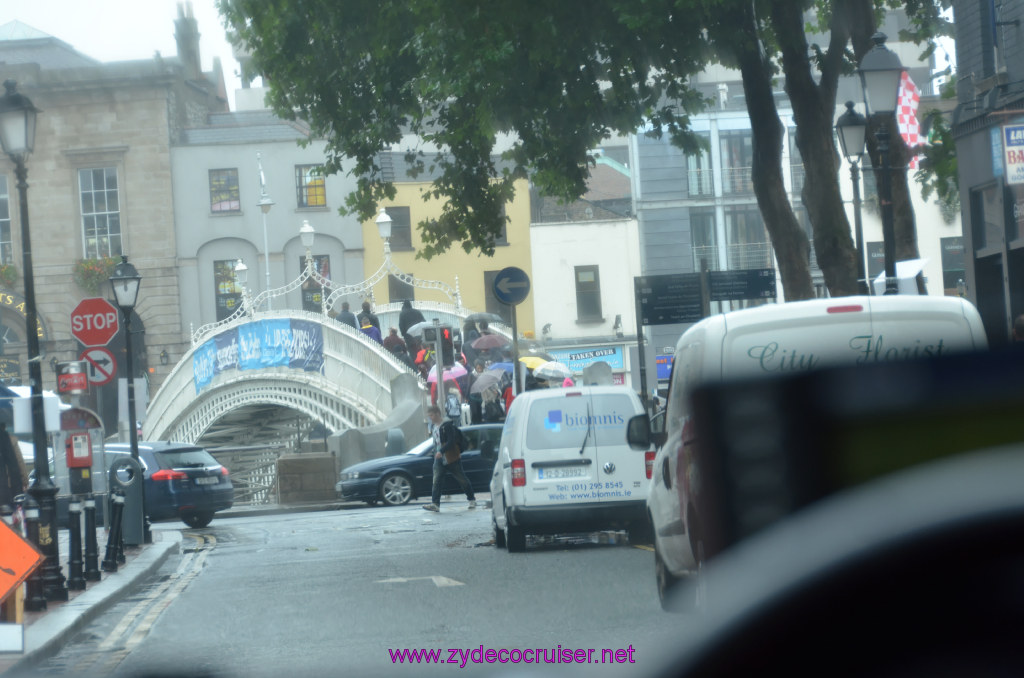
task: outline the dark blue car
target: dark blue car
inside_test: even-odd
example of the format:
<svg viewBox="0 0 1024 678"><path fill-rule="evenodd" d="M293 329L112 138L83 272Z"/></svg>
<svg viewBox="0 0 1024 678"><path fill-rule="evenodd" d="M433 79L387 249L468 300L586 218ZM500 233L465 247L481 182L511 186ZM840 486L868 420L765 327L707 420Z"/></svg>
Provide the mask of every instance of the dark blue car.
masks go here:
<svg viewBox="0 0 1024 678"><path fill-rule="evenodd" d="M335 489L341 499L347 501L364 501L372 505L379 501L389 505L407 504L412 498L431 495L434 448L433 440L428 438L404 454L369 460L347 467L341 473ZM502 424L484 424L459 427L468 444L461 457L463 468L475 492L487 492L502 431ZM448 474L442 494L462 492L455 480Z"/></svg>
<svg viewBox="0 0 1024 678"><path fill-rule="evenodd" d="M210 523L215 512L233 507L234 492L228 471L205 449L190 444L166 442L139 442L139 456L143 469L146 514L153 520L179 518L189 526L195 528L204 527ZM130 444L105 444L105 449L110 464L120 455L130 455Z"/></svg>

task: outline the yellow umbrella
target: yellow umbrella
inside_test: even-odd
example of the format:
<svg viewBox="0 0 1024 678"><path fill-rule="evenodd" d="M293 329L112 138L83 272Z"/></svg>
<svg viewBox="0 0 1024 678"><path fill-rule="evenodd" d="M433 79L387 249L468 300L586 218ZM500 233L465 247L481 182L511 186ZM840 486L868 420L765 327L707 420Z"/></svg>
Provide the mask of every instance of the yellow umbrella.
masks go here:
<svg viewBox="0 0 1024 678"><path fill-rule="evenodd" d="M524 356L519 359L520 362L524 364L530 369L535 369L541 365L542 365L549 361L542 358L535 356Z"/></svg>

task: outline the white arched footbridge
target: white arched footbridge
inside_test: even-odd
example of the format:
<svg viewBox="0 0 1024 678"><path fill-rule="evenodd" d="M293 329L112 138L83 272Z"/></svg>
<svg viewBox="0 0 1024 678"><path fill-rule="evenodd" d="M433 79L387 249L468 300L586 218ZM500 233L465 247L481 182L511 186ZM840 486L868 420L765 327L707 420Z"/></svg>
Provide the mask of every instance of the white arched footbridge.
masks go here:
<svg viewBox="0 0 1024 678"><path fill-rule="evenodd" d="M289 427L300 435L319 423L329 434L379 424L392 410L391 383L399 374L416 374L383 347L351 327L319 313L291 310L240 313L225 321L201 328L193 334L191 349L180 360L150 402L142 437L147 440L173 440L194 443L204 440L221 445L243 445L280 437L280 427ZM455 305L429 302L415 304L427 318L459 326L470 311ZM382 326L397 325L398 304L378 308ZM505 335L505 327L494 328Z"/></svg>

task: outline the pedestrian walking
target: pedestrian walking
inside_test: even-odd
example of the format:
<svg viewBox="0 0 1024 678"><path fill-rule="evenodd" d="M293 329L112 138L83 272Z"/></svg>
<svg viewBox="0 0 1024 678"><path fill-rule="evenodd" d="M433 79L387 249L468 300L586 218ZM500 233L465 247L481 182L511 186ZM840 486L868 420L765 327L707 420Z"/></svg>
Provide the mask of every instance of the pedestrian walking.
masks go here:
<svg viewBox="0 0 1024 678"><path fill-rule="evenodd" d="M377 315L374 314L371 310L370 302L365 300L362 304L362 311L358 314L357 318L360 328L367 322L377 329L378 337L380 334L380 323Z"/></svg>
<svg viewBox="0 0 1024 678"><path fill-rule="evenodd" d="M361 321L360 331L381 345L382 341L379 329L370 323L369 319L363 318Z"/></svg>
<svg viewBox="0 0 1024 678"><path fill-rule="evenodd" d="M415 348L419 343L418 339L408 333L409 328L421 322L426 322L423 314L417 309L413 308L411 300L403 300L402 307L399 316L399 330L410 352L414 354Z"/></svg>
<svg viewBox="0 0 1024 678"><path fill-rule="evenodd" d="M471 484L463 471L461 460L461 453L464 442L463 436L453 421L444 419L440 408L432 404L426 411L431 422L429 428L434 440L435 452L433 467L431 503L423 506L426 511L440 512L441 490L446 474L451 473L467 496L468 508L472 509L476 507L475 495Z"/></svg>
<svg viewBox="0 0 1024 678"><path fill-rule="evenodd" d="M355 329L359 329L359 324L355 315L350 310L350 303L344 300L341 305L341 310L337 317L337 320L345 324L349 325Z"/></svg>
<svg viewBox="0 0 1024 678"><path fill-rule="evenodd" d="M394 353L399 346L404 350L406 350L405 342L402 339L398 334L398 329L392 326L389 331L389 335L383 339L383 346Z"/></svg>

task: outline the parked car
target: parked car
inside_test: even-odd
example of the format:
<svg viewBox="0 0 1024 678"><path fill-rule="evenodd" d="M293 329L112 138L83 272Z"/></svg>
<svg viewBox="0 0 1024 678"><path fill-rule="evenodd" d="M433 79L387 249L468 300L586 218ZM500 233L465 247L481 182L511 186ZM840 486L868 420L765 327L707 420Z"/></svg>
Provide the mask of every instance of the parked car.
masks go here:
<svg viewBox="0 0 1024 678"><path fill-rule="evenodd" d="M233 488L228 469L223 466L204 448L184 443L164 442L139 442L139 460L143 467L144 487L146 513L151 520L179 518L190 527L197 528L210 524L215 512L231 508L233 504ZM113 464L118 457L131 454L130 444L116 443L104 445L109 464Z"/></svg>
<svg viewBox="0 0 1024 678"><path fill-rule="evenodd" d="M765 306L712 316L692 326L680 337L675 350L663 433L654 437L660 447L654 461L647 503L654 535L654 573L660 600L665 607L670 590L697 571L704 558L709 556L702 533L702 490L708 469L697 464L702 436L694 427L691 395L698 386L743 378L792 375L830 366L869 365L903 359L937 357L952 353L984 349L987 343L979 312L968 301L959 298L895 295L891 296L864 296L812 300ZM807 422L811 429L817 422Z"/></svg>
<svg viewBox="0 0 1024 678"><path fill-rule="evenodd" d="M506 546L510 552L524 551L526 534L549 534L592 529L627 528L631 541L647 541L649 528L645 504L654 452L649 445L634 449L627 441L627 429L635 419L646 431L649 422L637 394L626 386L592 386L528 391L516 397L509 412L500 445L499 460L491 478L492 520L496 546Z"/></svg>
<svg viewBox="0 0 1024 678"><path fill-rule="evenodd" d="M435 449L432 437L411 448L407 453L369 460L342 469L336 491L343 501L363 501L371 505L379 501L387 505L404 505L414 498L431 495L432 473ZM462 454L462 467L476 492L487 492L496 457L496 447L502 432L502 424L480 424L460 427L468 447ZM461 492L453 477L447 474L442 494Z"/></svg>

